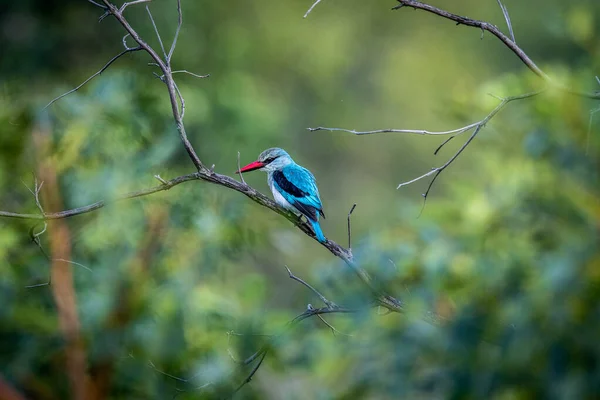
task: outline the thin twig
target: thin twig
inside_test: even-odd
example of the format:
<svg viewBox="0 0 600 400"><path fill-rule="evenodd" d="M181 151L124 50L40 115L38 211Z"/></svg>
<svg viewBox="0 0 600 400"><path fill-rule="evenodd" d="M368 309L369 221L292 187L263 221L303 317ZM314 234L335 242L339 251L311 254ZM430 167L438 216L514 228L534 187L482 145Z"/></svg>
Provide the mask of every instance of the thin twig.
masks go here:
<svg viewBox="0 0 600 400"><path fill-rule="evenodd" d="M157 37L165 58L165 60L167 60L167 56L162 39L161 38L156 24L150 11L148 6L146 6L146 9L149 16L149 18L153 26L155 33ZM167 65L168 67L168 62Z"/></svg>
<svg viewBox="0 0 600 400"><path fill-rule="evenodd" d="M185 70L178 70L170 72L173 74L182 73L183 73L191 75L198 78L206 78L210 77L210 74L201 75L193 73L189 71ZM154 63L149 63L152 64ZM154 65L156 65L155 63Z"/></svg>
<svg viewBox="0 0 600 400"><path fill-rule="evenodd" d="M147 365L151 368L156 372L184 384L190 385L192 384L191 380L200 374L200 372L192 376L188 379L181 378L158 369L152 361L148 360ZM205 388L213 384L213 382L207 382L207 383L191 388L194 390L200 390ZM175 390L179 392L186 392L189 390L178 388L179 387L174 387Z"/></svg>
<svg viewBox="0 0 600 400"><path fill-rule="evenodd" d="M49 286L51 285L51 275L50 275L47 282L37 284L27 285L23 286L27 289L42 287Z"/></svg>
<svg viewBox="0 0 600 400"><path fill-rule="evenodd" d="M333 309L340 308L336 304L330 301L326 298L318 291L312 286L300 278L294 275L291 271L287 265L285 265L285 267L288 272L290 278L300 283L305 286L316 294L327 307Z"/></svg>
<svg viewBox="0 0 600 400"><path fill-rule="evenodd" d="M133 48L128 46L126 41L127 39L130 35L128 32L127 34L123 36L122 41L123 45L126 50L131 50L135 48Z"/></svg>
<svg viewBox="0 0 600 400"><path fill-rule="evenodd" d="M458 135L453 135L448 138L437 147L433 154L436 155L437 155L440 150L448 143Z"/></svg>
<svg viewBox="0 0 600 400"><path fill-rule="evenodd" d="M305 14L303 18L307 18L307 17L311 11L315 8L315 6L321 2L321 0L316 0L308 10Z"/></svg>
<svg viewBox="0 0 600 400"><path fill-rule="evenodd" d="M170 378L178 381L184 383L189 383L188 379L181 378L170 374L158 369L152 361L148 360L146 364L154 370L154 371L159 373Z"/></svg>
<svg viewBox="0 0 600 400"><path fill-rule="evenodd" d="M185 101L181 93L177 84L173 80L173 84L177 93L178 97L180 101L181 106L180 113L181 120L183 120L185 113Z"/></svg>
<svg viewBox="0 0 600 400"><path fill-rule="evenodd" d="M31 240L39 246L40 246L40 241L39 237L43 235L46 231L47 229L47 225L46 221L38 221L36 224L32 225L32 226L29 231L29 235ZM36 233L35 229L39 224L43 224L44 226L42 230ZM45 254L47 259L49 257ZM43 249L41 249L42 251L43 253Z"/></svg>
<svg viewBox="0 0 600 400"><path fill-rule="evenodd" d="M123 13L125 9L129 6L130 6L142 3L150 2L152 0L134 0L136 1L127 2L122 5L119 9L119 13Z"/></svg>
<svg viewBox="0 0 600 400"><path fill-rule="evenodd" d="M65 262L67 263L78 266L83 268L89 272L93 273L93 270L90 268L80 263L69 260L64 259L60 258L57 258L52 260Z"/></svg>
<svg viewBox="0 0 600 400"><path fill-rule="evenodd" d="M238 175L239 175L242 183L245 184L246 184L245 179L244 181L243 175L241 171L240 162L240 153L238 150L237 157Z"/></svg>
<svg viewBox="0 0 600 400"><path fill-rule="evenodd" d="M337 329L331 324L327 321L326 321L324 317L323 317L319 314L315 315L328 327L329 327L332 332L334 335L339 334L346 336L351 337L352 335L342 332ZM308 308L311 309L315 309L309 303Z"/></svg>
<svg viewBox="0 0 600 400"><path fill-rule="evenodd" d="M266 356L268 351L264 351L259 361L244 381L233 391L232 395L236 393L244 386L250 382L260 367Z"/></svg>
<svg viewBox="0 0 600 400"><path fill-rule="evenodd" d="M355 202L351 208L348 214L347 219L348 240L348 250L351 251L351 215L353 212L357 204Z"/></svg>
<svg viewBox="0 0 600 400"><path fill-rule="evenodd" d="M140 46L133 48L127 48L107 62L102 68L79 85L73 89L55 98L48 103L42 110L44 110L58 100L78 90L94 78L102 73L115 61L122 56L130 52L133 52L141 50Z"/></svg>
<svg viewBox="0 0 600 400"><path fill-rule="evenodd" d="M341 128L333 128L323 127L307 128L308 131L340 131L350 133L357 135L363 135L383 133L403 133L423 135L440 135L457 134L462 133L471 129L475 127L479 123L477 122L456 129L443 131L413 130L415 129L384 129L365 131L360 131Z"/></svg>
<svg viewBox="0 0 600 400"><path fill-rule="evenodd" d="M178 22L178 23L172 44L168 54L166 57L166 61L167 65L170 65L171 59L177 43L178 38L182 25L182 15L181 0L177 0Z"/></svg>
<svg viewBox="0 0 600 400"><path fill-rule="evenodd" d="M92 4L105 10L107 9L107 7L101 4L100 4L93 0L88 0L88 2L90 2Z"/></svg>
<svg viewBox="0 0 600 400"><path fill-rule="evenodd" d="M508 11L506 7L501 1L502 0L497 0L498 3L502 11L508 27L511 38L514 43L516 43L512 25Z"/></svg>
<svg viewBox="0 0 600 400"><path fill-rule="evenodd" d="M243 386L249 382L258 369L272 345L272 342L283 336L287 332L303 320L315 316L319 316L323 314L336 313L351 313L359 310L347 309L339 307L333 308L327 307L319 308L315 308L309 305L305 311L287 323L285 329L280 334L272 336L270 342L265 344L258 350L244 360L237 360L230 352L230 357L237 363L241 365L248 365L250 364L260 357L260 361L253 369L249 377L233 392L233 394L240 390Z"/></svg>

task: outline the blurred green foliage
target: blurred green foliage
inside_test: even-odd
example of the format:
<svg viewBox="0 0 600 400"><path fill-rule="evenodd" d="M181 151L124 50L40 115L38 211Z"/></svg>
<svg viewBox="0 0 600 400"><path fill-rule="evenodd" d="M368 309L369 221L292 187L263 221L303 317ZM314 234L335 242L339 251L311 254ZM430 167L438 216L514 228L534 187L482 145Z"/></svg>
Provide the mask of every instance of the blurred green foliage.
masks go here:
<svg viewBox="0 0 600 400"><path fill-rule="evenodd" d="M449 158L467 136L453 140L435 157L440 138L394 134L355 136L346 133L306 132L307 127L450 129L481 119L499 102L492 96L511 96L540 88L542 83L493 37L411 9L388 10L396 3L323 0L306 19L301 18L313 1L196 2L183 0L184 20L173 67L211 76L208 80L175 75L186 100L186 129L203 162L224 174L236 170L238 150L243 163L252 161L264 147L281 146L317 176L327 218L322 224L327 237L346 243L346 215L353 202L353 251L358 261L391 293L407 302L407 315L381 315L374 310L326 317L340 333L335 334L316 317L277 338L256 377L234 397L262 399L448 398L557 399L596 398L600 392L600 181L600 113L589 119L600 102L556 92L509 104L437 181L419 218L426 180L395 191L396 184L419 175ZM283 333L287 322L319 299L288 277L284 264L340 305L356 308L369 302L363 287L341 262L282 218L233 191L200 182L190 182L165 191L69 219L73 260L89 268L73 266L79 318L92 377L110 367L109 398L210 398L227 396L252 369L239 367L230 357L246 358L270 339L261 335ZM36 213L35 201L22 183L32 186L31 172L39 166L31 134L40 126L47 127L63 200L68 209L157 184L154 174L167 178L191 172L193 167L178 139L164 86L152 74L145 53L127 55L79 91L40 111L47 102L83 81L121 50L122 29L111 17L96 25L100 10L86 1L0 2L0 210ZM62 336L50 287L25 288L48 280L49 262L28 237L31 221L0 219L0 374L30 398L57 399L70 397ZM600 74L600 6L596 0L506 2L519 44L551 77L588 92L599 89L593 76ZM496 1L459 1L442 5L456 12L506 26ZM175 1L155 0L150 5L164 40L171 40L176 21ZM158 45L142 5L126 10L132 25L154 46ZM448 317L444 326L432 326L420 317L428 309ZM264 174L245 175L248 183L267 192ZM47 234L41 244L49 252ZM188 379L187 384L164 374Z"/></svg>

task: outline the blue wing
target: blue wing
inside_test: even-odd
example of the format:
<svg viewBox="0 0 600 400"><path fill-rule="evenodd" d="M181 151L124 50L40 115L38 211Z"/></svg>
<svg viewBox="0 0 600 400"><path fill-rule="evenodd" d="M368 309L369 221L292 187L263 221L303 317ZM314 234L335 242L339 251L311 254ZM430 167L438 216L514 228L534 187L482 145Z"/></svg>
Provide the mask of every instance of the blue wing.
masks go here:
<svg viewBox="0 0 600 400"><path fill-rule="evenodd" d="M293 164L286 166L281 170L273 172L273 183L284 198L292 205L308 218L314 221L318 221L318 214L324 215L315 178L308 170L298 165Z"/></svg>

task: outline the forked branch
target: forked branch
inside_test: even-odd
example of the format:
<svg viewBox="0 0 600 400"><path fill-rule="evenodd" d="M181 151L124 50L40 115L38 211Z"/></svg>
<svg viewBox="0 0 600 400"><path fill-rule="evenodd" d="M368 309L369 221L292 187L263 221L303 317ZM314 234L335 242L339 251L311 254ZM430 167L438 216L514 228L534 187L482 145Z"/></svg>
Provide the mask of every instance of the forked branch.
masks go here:
<svg viewBox="0 0 600 400"><path fill-rule="evenodd" d="M433 175L433 178L430 182L426 191L423 195L424 199L426 200L432 186L437 178L445 169L451 165L473 140L484 126L501 110L510 102L534 97L544 92L544 90L503 98L499 104L484 118L480 121L467 127L470 127L464 131L473 129L473 132L449 160L439 167L434 168L428 172L418 177L408 181L403 182L398 185L397 189ZM450 139L454 138L458 134L455 134L445 141L442 144L436 151L436 154L442 146L449 142Z"/></svg>

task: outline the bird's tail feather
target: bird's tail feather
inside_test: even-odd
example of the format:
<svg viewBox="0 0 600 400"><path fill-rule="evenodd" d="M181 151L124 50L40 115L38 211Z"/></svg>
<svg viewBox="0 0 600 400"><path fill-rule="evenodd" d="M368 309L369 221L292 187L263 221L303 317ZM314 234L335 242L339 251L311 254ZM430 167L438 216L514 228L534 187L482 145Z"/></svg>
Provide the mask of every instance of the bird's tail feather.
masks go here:
<svg viewBox="0 0 600 400"><path fill-rule="evenodd" d="M310 222L314 231L316 237L318 241L322 243L326 242L326 239L321 229L320 225L318 221L313 221L311 220Z"/></svg>

